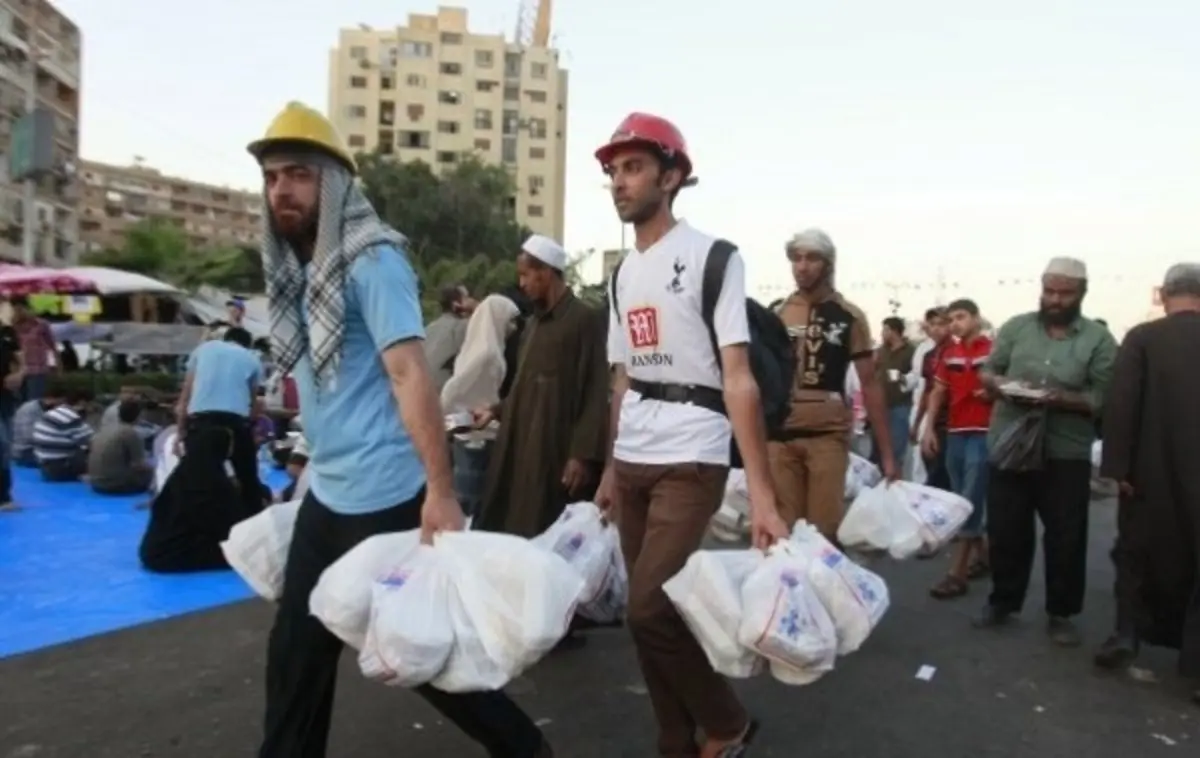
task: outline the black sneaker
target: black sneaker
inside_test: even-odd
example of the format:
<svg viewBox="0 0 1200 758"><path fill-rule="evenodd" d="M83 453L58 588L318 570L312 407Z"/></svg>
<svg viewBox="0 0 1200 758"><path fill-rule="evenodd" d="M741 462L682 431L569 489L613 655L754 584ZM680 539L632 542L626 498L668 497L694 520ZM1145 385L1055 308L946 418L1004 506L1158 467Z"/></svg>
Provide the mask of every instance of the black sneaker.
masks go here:
<svg viewBox="0 0 1200 758"><path fill-rule="evenodd" d="M988 603L977 616L972 619L972 625L977 628L983 629L988 628L995 628L1005 625L1011 621L1013 614Z"/></svg>
<svg viewBox="0 0 1200 758"><path fill-rule="evenodd" d="M1139 646L1136 637L1118 634L1112 634L1103 644L1094 657L1094 662L1097 667L1108 670L1115 670L1127 668L1133 663L1139 653Z"/></svg>
<svg viewBox="0 0 1200 758"><path fill-rule="evenodd" d="M1056 644L1063 647L1079 647L1082 643L1082 636L1070 619L1064 617L1050 616L1048 624L1048 633L1052 641Z"/></svg>

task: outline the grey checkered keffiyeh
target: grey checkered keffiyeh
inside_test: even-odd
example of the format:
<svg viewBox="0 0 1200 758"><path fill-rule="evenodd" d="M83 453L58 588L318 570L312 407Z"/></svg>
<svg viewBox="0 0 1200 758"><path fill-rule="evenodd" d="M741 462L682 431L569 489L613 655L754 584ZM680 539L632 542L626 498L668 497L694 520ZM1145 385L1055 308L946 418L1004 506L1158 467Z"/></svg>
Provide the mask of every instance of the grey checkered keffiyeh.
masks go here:
<svg viewBox="0 0 1200 758"><path fill-rule="evenodd" d="M340 361L344 332L345 280L356 257L382 242L405 246L406 238L383 223L349 172L337 162L320 160L321 184L317 236L307 277L288 243L275 234L268 214L264 214L262 256L270 313L272 346L279 376L291 372L306 350L319 387L332 387ZM302 301L307 314L307 325L301 314Z"/></svg>

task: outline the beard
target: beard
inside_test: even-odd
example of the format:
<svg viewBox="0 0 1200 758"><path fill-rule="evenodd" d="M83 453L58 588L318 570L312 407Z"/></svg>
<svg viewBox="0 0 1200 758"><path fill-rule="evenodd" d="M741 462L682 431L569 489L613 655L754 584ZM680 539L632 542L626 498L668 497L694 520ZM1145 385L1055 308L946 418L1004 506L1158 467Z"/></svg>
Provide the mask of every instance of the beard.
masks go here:
<svg viewBox="0 0 1200 758"><path fill-rule="evenodd" d="M1049 309L1044 305L1040 305L1039 310L1039 316L1043 323L1053 326L1067 326L1080 317L1082 308L1081 301L1071 306L1057 309Z"/></svg>
<svg viewBox="0 0 1200 758"><path fill-rule="evenodd" d="M647 222L655 216L661 203L661 198L652 198L639 202L629 199L624 210L618 209L618 217L624 223L629 223L636 226Z"/></svg>

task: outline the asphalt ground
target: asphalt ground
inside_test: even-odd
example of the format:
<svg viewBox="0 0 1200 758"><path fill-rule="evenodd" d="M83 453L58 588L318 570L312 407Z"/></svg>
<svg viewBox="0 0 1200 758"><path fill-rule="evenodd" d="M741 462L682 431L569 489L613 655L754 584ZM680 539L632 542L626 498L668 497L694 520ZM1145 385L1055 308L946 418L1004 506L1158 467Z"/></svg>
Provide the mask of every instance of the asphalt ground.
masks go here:
<svg viewBox="0 0 1200 758"><path fill-rule="evenodd" d="M968 618L983 603L987 584L975 585L970 596L947 604L931 600L926 591L945 568L945 559L873 565L891 585L892 609L864 647L814 686L793 689L764 678L738 684L746 703L764 725L752 756L979 758L1070 757L1115 758L1200 755L1200 710L1187 701L1185 684L1174 676L1174 653L1154 649L1142 654L1143 676L1097 674L1091 664L1092 651L1105 637L1112 614L1112 570L1106 554L1113 537L1114 503L1108 499L1094 504L1088 606L1081 621L1088 643L1074 651L1054 647L1046 637L1038 579L1021 622L1001 631L972 630ZM265 646L272 610L265 602L251 601L106 635L0 661L0 758L235 758L254 755L260 730ZM561 758L653 758L653 722L628 638L623 630L590 631L587 647L552 655L510 689L543 727ZM329 753L332 758L469 758L482 754L413 695L362 680L350 655L345 656ZM936 669L929 682L915 677L922 665Z"/></svg>

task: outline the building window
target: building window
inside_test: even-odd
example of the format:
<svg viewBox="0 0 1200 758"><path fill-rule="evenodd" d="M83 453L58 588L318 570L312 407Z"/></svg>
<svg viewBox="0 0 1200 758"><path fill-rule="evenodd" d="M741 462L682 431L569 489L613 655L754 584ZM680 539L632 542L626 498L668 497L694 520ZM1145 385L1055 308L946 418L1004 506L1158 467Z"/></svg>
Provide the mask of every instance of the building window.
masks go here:
<svg viewBox="0 0 1200 758"><path fill-rule="evenodd" d="M517 142L515 137L504 137L502 141L502 162L511 164L517 162Z"/></svg>
<svg viewBox="0 0 1200 758"><path fill-rule="evenodd" d="M425 77L419 74L408 74L406 77L406 86L413 88L426 88L426 81Z"/></svg>
<svg viewBox="0 0 1200 758"><path fill-rule="evenodd" d="M459 45L463 44L463 35L460 33L446 32L442 32L440 36L440 40L442 44L451 45Z"/></svg>
<svg viewBox="0 0 1200 758"><path fill-rule="evenodd" d="M439 65L440 73L444 75L462 75L462 68L460 64L455 62L444 62Z"/></svg>
<svg viewBox="0 0 1200 758"><path fill-rule="evenodd" d="M430 133L426 131L401 131L397 136L397 143L399 147L407 149L429 149L431 144Z"/></svg>
<svg viewBox="0 0 1200 758"><path fill-rule="evenodd" d="M395 123L395 101L385 100L380 101L379 123L383 125L390 126Z"/></svg>
<svg viewBox="0 0 1200 758"><path fill-rule="evenodd" d="M475 50L475 66L478 68L492 68L494 65L494 55L493 51L487 50Z"/></svg>
<svg viewBox="0 0 1200 758"><path fill-rule="evenodd" d="M531 147L529 151L529 158L537 160L545 159L546 155L546 151L544 147L536 146L538 147Z"/></svg>
<svg viewBox="0 0 1200 758"><path fill-rule="evenodd" d="M521 55L518 53L506 53L505 58L505 76L508 78L520 78L521 72Z"/></svg>
<svg viewBox="0 0 1200 758"><path fill-rule="evenodd" d="M354 89L365 89L367 86L367 78L360 76L352 76L350 79L350 87Z"/></svg>
<svg viewBox="0 0 1200 758"><path fill-rule="evenodd" d="M520 127L520 120L518 110L503 110L502 123L502 130L505 135L515 135Z"/></svg>
<svg viewBox="0 0 1200 758"><path fill-rule="evenodd" d="M395 80L393 76L385 74L381 75L380 84L382 90L394 90L395 86Z"/></svg>
<svg viewBox="0 0 1200 758"><path fill-rule="evenodd" d="M491 150L491 141L488 139L483 139L481 138L474 141L474 145L475 149L480 151L487 152Z"/></svg>
<svg viewBox="0 0 1200 758"><path fill-rule="evenodd" d="M498 86L498 82L483 80L476 81L476 91L481 92L492 92Z"/></svg>
<svg viewBox="0 0 1200 758"><path fill-rule="evenodd" d="M400 52L402 57L409 58L428 58L432 57L432 44L425 42L417 42L407 41L402 44Z"/></svg>
<svg viewBox="0 0 1200 758"><path fill-rule="evenodd" d="M458 157L457 153L450 151L439 151L437 154L437 162L446 164L455 163L457 162Z"/></svg>
<svg viewBox="0 0 1200 758"><path fill-rule="evenodd" d="M450 121L438 121L438 132L445 134L458 134L460 130L460 126L458 122Z"/></svg>
<svg viewBox="0 0 1200 758"><path fill-rule="evenodd" d="M364 136L351 134L348 138L348 146L351 148L365 148L366 141Z"/></svg>
<svg viewBox="0 0 1200 758"><path fill-rule="evenodd" d="M368 49L364 46L351 46L349 54L351 59L360 60L366 59L368 55Z"/></svg>
<svg viewBox="0 0 1200 758"><path fill-rule="evenodd" d="M460 93L456 91L439 91L439 102L444 104L455 105L460 104L462 99Z"/></svg>
<svg viewBox="0 0 1200 758"><path fill-rule="evenodd" d="M489 130L493 129L493 122L492 111L487 109L476 109L474 119L474 125L476 130Z"/></svg>
<svg viewBox="0 0 1200 758"><path fill-rule="evenodd" d="M346 112L347 118L355 120L361 119L365 119L367 114L367 110L365 106L359 105L351 105L347 107Z"/></svg>
<svg viewBox="0 0 1200 758"><path fill-rule="evenodd" d="M514 102L519 100L519 88L514 85L505 85L503 96L506 101Z"/></svg>
<svg viewBox="0 0 1200 758"><path fill-rule="evenodd" d="M540 205L527 205L527 215L532 218L540 218L544 216L544 208Z"/></svg>
<svg viewBox="0 0 1200 758"><path fill-rule="evenodd" d="M532 175L528 177L528 185L530 194L537 195L545 187L545 181L544 177L536 175Z"/></svg>
<svg viewBox="0 0 1200 758"><path fill-rule="evenodd" d="M542 139L546 138L547 132L547 124L545 119L534 118L529 120L529 125L530 135L536 139Z"/></svg>
<svg viewBox="0 0 1200 758"><path fill-rule="evenodd" d="M547 79L548 68L547 64L535 62L531 64L530 74L532 79Z"/></svg>
<svg viewBox="0 0 1200 758"><path fill-rule="evenodd" d="M532 103L547 103L547 95L545 91L527 90L526 93Z"/></svg>
<svg viewBox="0 0 1200 758"><path fill-rule="evenodd" d="M379 130L378 135L377 148L381 154L389 155L394 153L394 145L395 139L392 130Z"/></svg>

